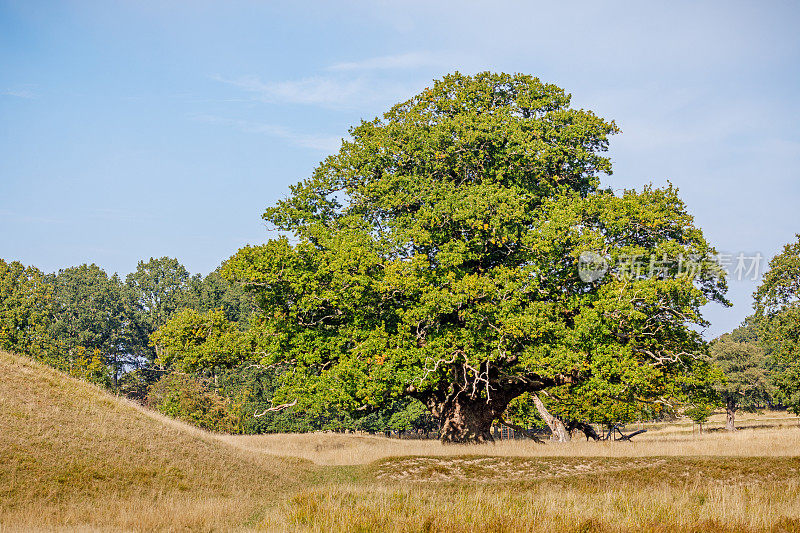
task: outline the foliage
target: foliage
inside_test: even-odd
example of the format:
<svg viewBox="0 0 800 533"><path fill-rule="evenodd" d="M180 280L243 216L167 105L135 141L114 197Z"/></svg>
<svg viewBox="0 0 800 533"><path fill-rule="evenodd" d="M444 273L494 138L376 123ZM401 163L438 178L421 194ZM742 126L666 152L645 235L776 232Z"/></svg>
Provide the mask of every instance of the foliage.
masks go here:
<svg viewBox="0 0 800 533"><path fill-rule="evenodd" d="M44 276L37 268L24 265L16 261L8 262L0 258L0 349L12 351L46 360L48 356L49 338L48 331L52 318L52 288L44 282Z"/></svg>
<svg viewBox="0 0 800 533"><path fill-rule="evenodd" d="M526 428L546 428L547 426L536 409L531 393L525 393L513 399L509 404L506 412L504 416L506 420ZM542 395L541 397L549 411L554 407L552 402L549 397ZM560 417L562 413L555 415Z"/></svg>
<svg viewBox="0 0 800 533"><path fill-rule="evenodd" d="M748 316L741 325L725 335L727 340L735 342L757 344L760 342L759 336L758 325L753 316Z"/></svg>
<svg viewBox="0 0 800 533"><path fill-rule="evenodd" d="M188 306L202 313L218 309L222 309L227 320L238 323L241 329L246 329L249 324L248 319L255 309L253 297L240 286L231 284L220 275L218 269L203 277L198 274L191 277L188 284Z"/></svg>
<svg viewBox="0 0 800 533"><path fill-rule="evenodd" d="M158 382L150 385L145 402L166 414L215 431L245 434L262 433L308 432L321 430L378 432L419 430L432 431L437 425L423 405L416 401L397 401L387 407L377 410L349 413L319 404L312 409L291 408L278 411L268 411L274 404L274 393L281 380L281 370L248 363L244 363L232 368L220 368L212 379L197 373L170 372L162 375ZM123 381L122 387L132 388L142 385L134 379L135 371ZM210 413L198 408L198 402L207 397L213 409Z"/></svg>
<svg viewBox="0 0 800 533"><path fill-rule="evenodd" d="M438 428L438 421L432 418L425 405L416 400L412 399L409 401L403 401L397 402L388 410L389 418L384 428L395 431L409 431L413 430L434 431Z"/></svg>
<svg viewBox="0 0 800 533"><path fill-rule="evenodd" d="M126 276L126 310L131 322L128 343L129 351L137 358L152 362L157 355L149 342L150 335L166 323L175 312L188 306L188 292L189 272L175 258L163 257L158 259L150 258L147 262L139 261L136 271Z"/></svg>
<svg viewBox="0 0 800 533"><path fill-rule="evenodd" d="M657 419L670 411L670 407L659 402L641 401L634 397L626 398L615 398L598 395L587 386L583 385L575 387L556 387L539 396L549 413L564 422L573 421L593 423L607 425L624 424L636 421ZM510 420L527 427L544 427L544 423L541 419L531 398L527 394L519 397L510 403L507 415Z"/></svg>
<svg viewBox="0 0 800 533"><path fill-rule="evenodd" d="M241 332L237 324L228 320L222 308L202 313L190 308L178 312L150 336L157 353L156 363L166 368L175 368L183 372L193 372L204 370L214 371L219 368L232 368L248 353L248 343L246 335Z"/></svg>
<svg viewBox="0 0 800 533"><path fill-rule="evenodd" d="M707 422L710 417L718 406L718 403L712 402L698 402L690 405L684 410L684 414L700 426L700 430L702 433L702 425Z"/></svg>
<svg viewBox="0 0 800 533"><path fill-rule="evenodd" d="M292 409L270 412L266 410L273 406L272 399L279 377L274 369L246 363L221 373L218 377L219 393L229 399L228 409L236 424L236 432L245 434L266 433L304 432L320 429L310 418Z"/></svg>
<svg viewBox="0 0 800 533"><path fill-rule="evenodd" d="M117 376L113 372L113 365L110 365L106 356L98 349L88 350L83 346L76 346L68 355L68 357L59 356L58 360L53 366L63 369L73 376L102 386L111 387Z"/></svg>
<svg viewBox="0 0 800 533"><path fill-rule="evenodd" d="M60 270L57 274L47 276L46 280L53 287L53 318L49 333L55 348L55 356L58 360L57 366L101 384L107 383L108 379L119 374L125 361L124 352L124 329L127 323L124 311L122 285L117 275L109 276L95 264L78 266Z"/></svg>
<svg viewBox="0 0 800 533"><path fill-rule="evenodd" d="M143 404L146 403L146 399L149 387L163 375L163 370L154 368L138 367L129 369L120 376L117 381L116 391L121 394L133 400Z"/></svg>
<svg viewBox="0 0 800 533"><path fill-rule="evenodd" d="M600 154L618 127L586 111L570 108L570 97L559 88L528 76L483 73L476 76L451 75L377 119L355 126L340 151L320 164L309 179L293 187L291 197L268 209L263 217L279 229L295 234L294 246L286 237L242 249L223 266L223 276L245 284L255 295L262 314L263 365L291 363L291 371L276 397L349 410L365 406L380 406L406 395L419 399L447 422L461 401L486 427L519 394L577 383L605 397L647 397L667 395L694 386L693 373L704 372L706 344L690 325L705 325L699 309L710 300L725 303L723 277L711 260L715 252L692 221L674 188L627 191L620 197L600 188L598 173L611 173L610 160ZM586 283L578 274L579 259L584 252L595 252L612 266L607 276ZM658 275L628 274L621 266L629 257L673 259ZM695 257L703 267L691 274L679 275L680 258Z"/></svg>
<svg viewBox="0 0 800 533"><path fill-rule="evenodd" d="M184 374L170 373L158 380L150 387L147 397L147 405L165 414L185 421L204 429L225 432L232 431L235 427L235 421L228 411L228 401L196 377Z"/></svg>
<svg viewBox="0 0 800 533"><path fill-rule="evenodd" d="M759 345L752 342L739 342L732 339L731 334L726 334L713 342L710 350L712 359L723 373L723 379L716 385L716 389L727 409L734 412L739 409L750 411L765 407L771 398L766 356L763 350Z"/></svg>
<svg viewBox="0 0 800 533"><path fill-rule="evenodd" d="M755 320L759 327L759 338L776 362L776 384L783 400L795 413L800 414L800 233L796 241L785 245L783 251L770 261L769 268L755 294Z"/></svg>

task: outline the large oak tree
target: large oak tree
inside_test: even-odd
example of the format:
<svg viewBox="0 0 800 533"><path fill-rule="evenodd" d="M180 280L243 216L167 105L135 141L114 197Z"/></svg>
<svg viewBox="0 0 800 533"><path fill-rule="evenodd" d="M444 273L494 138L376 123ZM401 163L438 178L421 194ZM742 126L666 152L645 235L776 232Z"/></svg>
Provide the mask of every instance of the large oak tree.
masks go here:
<svg viewBox="0 0 800 533"><path fill-rule="evenodd" d="M711 258L715 255L672 187L615 193L600 187L599 175L612 173L610 159L602 155L618 126L570 105L570 94L530 76L484 73L473 76L449 75L411 99L393 107L382 117L354 126L339 152L320 163L311 177L293 187L290 196L265 212L264 219L290 236L243 248L223 266L223 275L252 289L261 308L251 346L262 364L282 366L284 382L275 400L309 405L320 402L343 409L372 409L402 395L417 398L440 420L443 442L479 442L491 439L490 425L519 394L558 387L604 388L626 397L648 395L653 402L692 384L692 373L705 364L706 346L693 326L704 325L699 308L710 300L724 302L725 283ZM579 267L587 253L608 267L582 276ZM683 269L687 257L700 268Z"/></svg>

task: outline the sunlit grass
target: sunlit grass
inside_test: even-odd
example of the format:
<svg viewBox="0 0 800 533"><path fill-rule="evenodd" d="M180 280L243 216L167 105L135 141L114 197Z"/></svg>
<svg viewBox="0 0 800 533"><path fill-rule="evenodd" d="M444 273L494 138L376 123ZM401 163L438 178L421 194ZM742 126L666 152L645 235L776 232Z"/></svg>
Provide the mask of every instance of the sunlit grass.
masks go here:
<svg viewBox="0 0 800 533"><path fill-rule="evenodd" d="M414 455L442 456L472 454L486 454L500 456L570 457L574 456L625 457L669 456L792 456L800 454L800 425L795 417L782 413L765 413L743 417L742 428L754 425L757 419L759 429L742 429L731 434L717 429L700 434L690 421L654 425L645 433L634 438L633 442L588 442L579 435L570 442L538 444L529 440L506 440L487 445L442 445L436 440L392 439L380 436L319 433L283 435L219 436L225 442L248 451L304 458L323 465L341 465L366 464L386 457Z"/></svg>
<svg viewBox="0 0 800 533"><path fill-rule="evenodd" d="M786 482L767 490L745 486L707 485L680 487L665 485L643 487L621 483L618 487L586 485L581 487L545 482L534 487L518 488L513 485L447 486L440 487L339 485L305 490L291 497L284 505L284 512L263 522L264 527L324 531L439 531L444 532L477 531L789 531L800 531L800 489L797 482Z"/></svg>

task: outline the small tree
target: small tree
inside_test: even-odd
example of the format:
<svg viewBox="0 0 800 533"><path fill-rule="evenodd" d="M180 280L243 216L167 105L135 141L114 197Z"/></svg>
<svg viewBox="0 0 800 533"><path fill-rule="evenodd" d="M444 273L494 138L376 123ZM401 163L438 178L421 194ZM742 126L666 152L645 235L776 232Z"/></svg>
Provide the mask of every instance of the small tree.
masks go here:
<svg viewBox="0 0 800 533"><path fill-rule="evenodd" d="M707 422L709 418L714 412L718 404L711 402L706 403L704 402L699 402L688 406L683 413L699 426L699 433L703 434L703 424Z"/></svg>
<svg viewBox="0 0 800 533"><path fill-rule="evenodd" d="M735 417L737 410L753 411L765 405L770 400L770 390L766 359L763 349L755 343L749 342L737 342L731 338L730 334L725 334L711 344L711 357L723 374L723 378L715 387L726 410L726 430L735 431Z"/></svg>

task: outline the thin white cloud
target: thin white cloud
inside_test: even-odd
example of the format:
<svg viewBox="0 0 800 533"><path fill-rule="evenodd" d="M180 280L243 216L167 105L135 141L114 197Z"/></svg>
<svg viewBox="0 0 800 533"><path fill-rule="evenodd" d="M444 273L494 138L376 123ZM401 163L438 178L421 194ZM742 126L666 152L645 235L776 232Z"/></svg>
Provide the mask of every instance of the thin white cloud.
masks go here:
<svg viewBox="0 0 800 533"><path fill-rule="evenodd" d="M264 82L252 75L235 79L216 78L217 80L234 86L256 95L258 99L272 103L290 103L336 107L349 106L358 101L374 97L374 92L366 81L362 79L340 79L321 77L311 77L298 80L292 80L276 82Z"/></svg>
<svg viewBox="0 0 800 533"><path fill-rule="evenodd" d="M212 115L194 115L193 119L210 124L218 124L232 127L244 132L262 134L283 139L293 145L329 153L335 152L340 148L342 137L297 133L278 125L242 120L225 118Z"/></svg>
<svg viewBox="0 0 800 533"><path fill-rule="evenodd" d="M359 61L335 63L326 69L330 71L354 71L377 70L400 69L413 69L417 68L442 66L448 63L443 58L429 52L411 52L407 53L382 56L364 59Z"/></svg>
<svg viewBox="0 0 800 533"><path fill-rule="evenodd" d="M15 97L25 99L32 99L36 97L35 93L30 90L26 89L4 89L6 90L0 91L0 95L7 96Z"/></svg>
<svg viewBox="0 0 800 533"><path fill-rule="evenodd" d="M409 97L414 94L429 81L425 78L413 85L406 81L400 82L393 80L362 75L355 77L348 76L345 71L325 76L316 76L303 78L298 80L273 81L263 81L254 75L231 79L214 75L213 79L233 86L252 94L253 99L269 103L285 103L317 106L334 109L362 109L375 106L381 108Z"/></svg>
<svg viewBox="0 0 800 533"><path fill-rule="evenodd" d="M148 219L153 220L159 217L150 212L142 210L136 209L103 208L90 209L88 213L90 217L110 221L130 221Z"/></svg>
<svg viewBox="0 0 800 533"><path fill-rule="evenodd" d="M399 82L378 74L379 71L418 69L425 67L443 67L449 64L443 55L427 52L409 52L400 54L375 57L349 62L341 62L331 65L325 69L329 74L312 76L294 80L272 81L264 81L256 76L244 76L236 78L228 78L220 76L211 76L215 80L238 88L253 95L252 99L270 103L285 103L318 106L337 109L349 109L369 107L375 104L380 107L408 98L428 82L427 76L418 83L411 84L407 81Z"/></svg>
<svg viewBox="0 0 800 533"><path fill-rule="evenodd" d="M38 216L25 213L21 213L0 207L0 218L4 218L13 222L31 223L50 224L64 224L66 221L62 219L46 216Z"/></svg>

